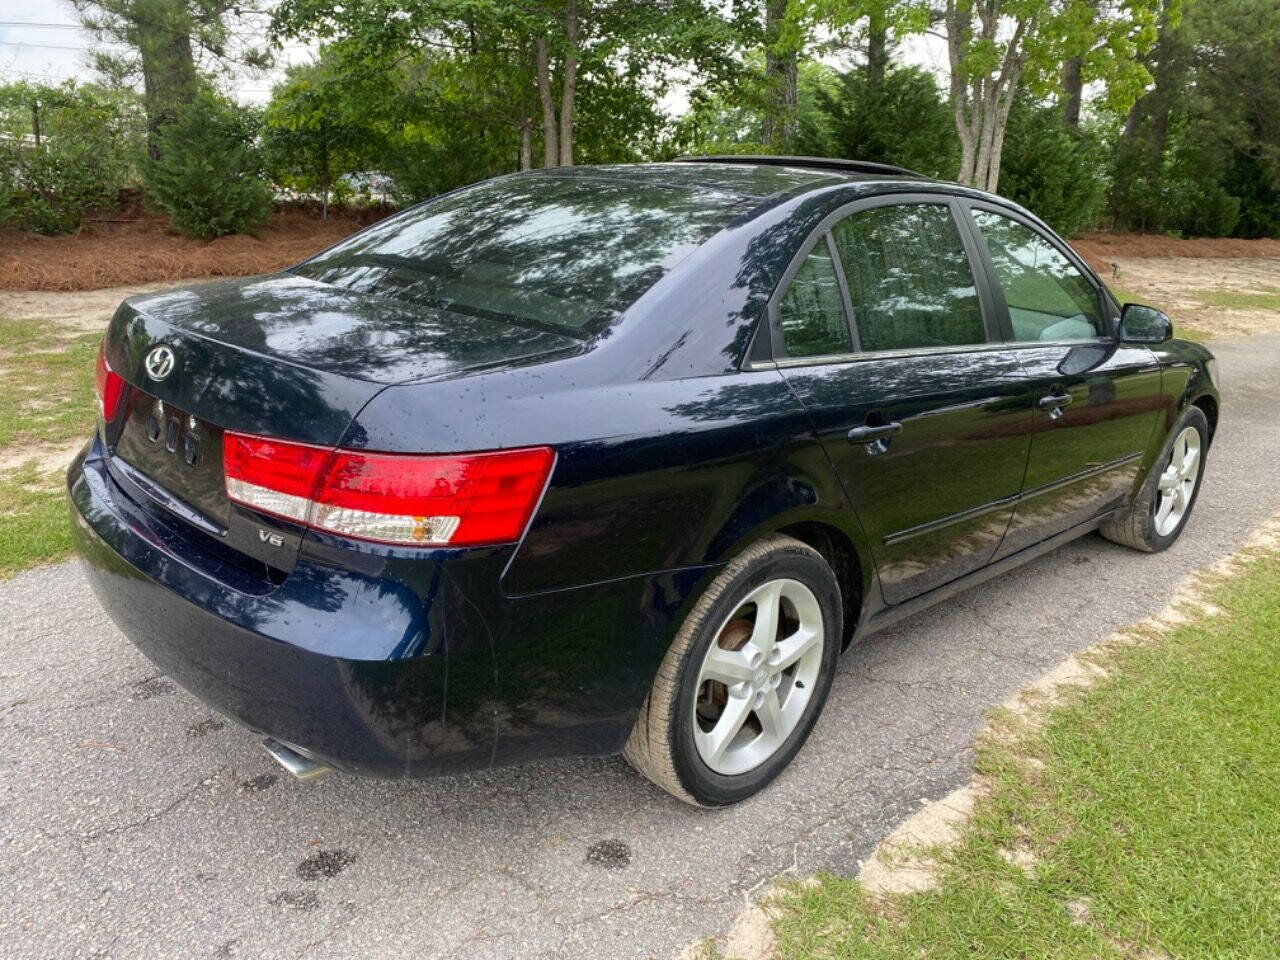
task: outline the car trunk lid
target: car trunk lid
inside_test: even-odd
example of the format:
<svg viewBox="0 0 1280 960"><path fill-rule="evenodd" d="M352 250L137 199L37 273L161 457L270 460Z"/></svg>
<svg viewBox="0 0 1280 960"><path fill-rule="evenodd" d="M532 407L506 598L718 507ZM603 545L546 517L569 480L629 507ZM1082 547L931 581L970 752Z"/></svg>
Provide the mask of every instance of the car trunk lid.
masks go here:
<svg viewBox="0 0 1280 960"><path fill-rule="evenodd" d="M345 442L361 445L363 438L347 436L358 413L386 384L461 376L473 371L534 362L578 348L573 339L502 322L338 290L304 278L283 275L164 292L126 301L113 320L104 345L107 363L131 385L122 422L111 427L112 471L118 483L161 521L207 546L220 562L244 562L270 579L292 569L303 536L298 526L243 507L227 499L222 451L225 430L330 448ZM416 425L424 452L433 448L429 422ZM168 370L153 361L162 348L173 353Z"/></svg>

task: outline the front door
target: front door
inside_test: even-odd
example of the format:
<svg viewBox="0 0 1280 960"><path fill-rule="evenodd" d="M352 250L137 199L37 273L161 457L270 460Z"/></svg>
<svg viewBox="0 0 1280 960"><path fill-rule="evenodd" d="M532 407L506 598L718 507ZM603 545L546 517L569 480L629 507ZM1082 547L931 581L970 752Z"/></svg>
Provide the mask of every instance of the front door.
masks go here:
<svg viewBox="0 0 1280 960"><path fill-rule="evenodd" d="M1101 515L1120 503L1133 490L1161 410L1159 365L1147 347L1117 343L1110 309L1100 287L1045 233L1005 212L975 204L969 207L994 284L997 308L1006 337L1026 373L1035 424L1022 496L998 556L1006 556Z"/></svg>
<svg viewBox="0 0 1280 960"><path fill-rule="evenodd" d="M870 201L833 225L801 263L775 303L775 354L782 372L808 410L817 433L872 547L886 603L899 603L981 567L991 560L1008 525L1026 468L1032 413L1026 394L1024 371L1014 351L997 342L990 303L985 310L971 270L972 238L962 233L956 218L963 212L944 198Z"/></svg>

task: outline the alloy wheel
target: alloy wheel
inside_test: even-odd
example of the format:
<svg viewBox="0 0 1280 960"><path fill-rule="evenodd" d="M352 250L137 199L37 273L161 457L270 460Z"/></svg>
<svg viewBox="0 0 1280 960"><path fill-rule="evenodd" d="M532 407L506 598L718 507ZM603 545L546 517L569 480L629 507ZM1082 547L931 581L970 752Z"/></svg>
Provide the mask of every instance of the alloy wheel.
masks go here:
<svg viewBox="0 0 1280 960"><path fill-rule="evenodd" d="M694 739L699 756L714 772L728 776L745 773L765 762L781 748L799 724L815 688L823 660L824 630L821 608L811 589L795 579L774 579L750 592L721 626L700 667L694 711Z"/></svg>
<svg viewBox="0 0 1280 960"><path fill-rule="evenodd" d="M1158 480L1158 495L1154 507L1154 519L1157 534L1162 537L1167 536L1177 529L1189 509L1199 476L1199 466L1201 454L1201 440L1199 431L1193 426L1188 426L1178 435L1173 444L1169 461Z"/></svg>

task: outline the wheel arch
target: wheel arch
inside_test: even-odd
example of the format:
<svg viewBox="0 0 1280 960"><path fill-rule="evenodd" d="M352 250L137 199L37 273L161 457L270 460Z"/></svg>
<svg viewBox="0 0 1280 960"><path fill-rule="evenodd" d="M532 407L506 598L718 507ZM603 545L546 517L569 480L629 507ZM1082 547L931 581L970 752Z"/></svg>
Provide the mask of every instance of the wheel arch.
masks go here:
<svg viewBox="0 0 1280 960"><path fill-rule="evenodd" d="M871 593L875 567L868 550L858 531L850 529L843 516L832 516L828 514L807 515L789 512L760 525L734 543L720 559L727 562L767 536L778 534L789 536L815 549L832 568L840 585L843 611L842 646L847 648L864 613L867 598Z"/></svg>
<svg viewBox="0 0 1280 960"><path fill-rule="evenodd" d="M842 647L847 648L851 641L861 616L866 587L863 579L866 568L853 541L845 531L828 523L810 520L784 525L774 532L793 537L818 551L834 571L841 590L843 613L843 628Z"/></svg>
<svg viewBox="0 0 1280 960"><path fill-rule="evenodd" d="M1190 401L1190 405L1199 408L1205 416L1208 423L1209 435L1208 439L1211 446L1215 436L1218 422L1219 408L1218 400L1211 393L1205 392L1197 396Z"/></svg>

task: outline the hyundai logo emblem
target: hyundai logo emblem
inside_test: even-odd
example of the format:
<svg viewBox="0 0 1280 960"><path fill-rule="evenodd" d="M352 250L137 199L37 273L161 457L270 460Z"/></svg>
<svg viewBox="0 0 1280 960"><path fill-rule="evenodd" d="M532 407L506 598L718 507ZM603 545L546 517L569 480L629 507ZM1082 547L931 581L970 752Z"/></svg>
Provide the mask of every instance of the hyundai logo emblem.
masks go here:
<svg viewBox="0 0 1280 960"><path fill-rule="evenodd" d="M165 345L161 345L153 348L146 356L144 363L145 369L152 380L159 381L165 379L173 370L175 363L175 355L171 348Z"/></svg>

